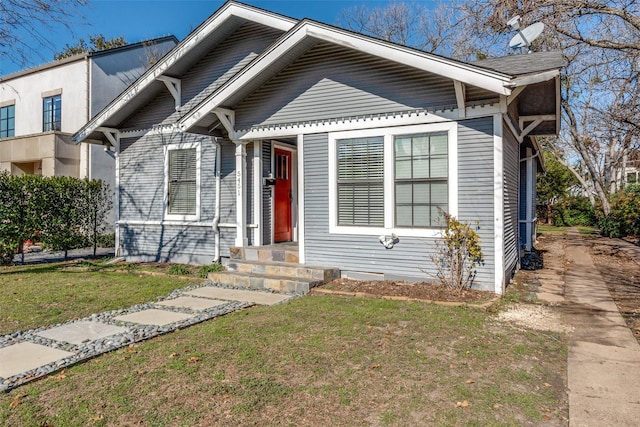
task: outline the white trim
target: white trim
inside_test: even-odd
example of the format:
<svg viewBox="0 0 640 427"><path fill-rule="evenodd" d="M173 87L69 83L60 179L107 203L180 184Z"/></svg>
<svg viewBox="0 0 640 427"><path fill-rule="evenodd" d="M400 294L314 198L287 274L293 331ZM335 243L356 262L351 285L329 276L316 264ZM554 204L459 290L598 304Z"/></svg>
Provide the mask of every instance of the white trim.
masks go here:
<svg viewBox="0 0 640 427"><path fill-rule="evenodd" d="M533 208L533 161L535 161L532 157L532 152L531 148L526 148L526 154L527 158L526 163L526 202L526 234L527 232L526 240L527 250L532 250L533 241L532 226L533 220L532 216Z"/></svg>
<svg viewBox="0 0 640 427"><path fill-rule="evenodd" d="M276 147L277 148L291 153L291 171L290 171L292 190L291 218L292 234L292 241L297 242L298 240L298 221L299 207L297 206L298 192L298 168L297 170L298 157L297 148L285 144L280 141L273 140L271 146L271 163L270 161L271 172L274 173L275 169L275 156L274 152ZM272 220L271 237L272 242L275 242L275 188L272 191L272 198L273 202L271 208L271 216Z"/></svg>
<svg viewBox="0 0 640 427"><path fill-rule="evenodd" d="M305 202L304 179L304 135L297 135L298 165L298 186L299 190L298 195L298 232L299 264L306 264L305 247Z"/></svg>
<svg viewBox="0 0 640 427"><path fill-rule="evenodd" d="M150 226L185 226L204 227L211 228L211 222L186 221L166 220L159 221L145 220L121 220L116 223L119 225L127 225ZM235 228L237 224L228 224L220 223L218 226L221 228Z"/></svg>
<svg viewBox="0 0 640 427"><path fill-rule="evenodd" d="M114 155L115 161L115 186L114 209L114 228L115 246L114 250L115 256L120 256L120 231L119 229L120 213L120 155L119 150L116 150Z"/></svg>
<svg viewBox="0 0 640 427"><path fill-rule="evenodd" d="M400 126L420 125L430 123L443 123L458 120L458 109L434 113L425 111L408 113L391 113L385 116L365 117L355 117L336 120L332 119L300 124L274 125L269 127L235 132L235 137L241 140L259 138L269 139L289 136L293 134L309 134L348 131L356 129L381 129ZM490 106L483 106L467 107L466 118L486 117L501 112L500 108L497 103Z"/></svg>
<svg viewBox="0 0 640 427"><path fill-rule="evenodd" d="M193 142L170 144L164 146L164 183L163 206L163 219L169 221L199 221L201 212L201 184L200 180L201 176L201 141ZM184 149L191 149L196 148L196 213L193 215L181 215L169 214L168 210L169 208L168 192L169 184L169 151Z"/></svg>
<svg viewBox="0 0 640 427"><path fill-rule="evenodd" d="M235 247L244 247L248 246L247 231L247 225L246 174L246 143L249 141L233 141L235 145L235 169L236 183L235 187L236 193L236 230Z"/></svg>
<svg viewBox="0 0 640 427"><path fill-rule="evenodd" d="M395 233L399 236L428 237L438 237L442 231L438 228L410 228L394 227L394 221L395 217L393 197L394 191L394 159L393 146L394 136L399 135L421 133L448 132L448 195L449 213L458 216L458 176L457 155L458 137L457 133L458 123L454 121L398 127L375 129L367 129L328 133L329 164L329 234L366 235L378 235ZM337 177L336 140L357 137L372 137L374 136L383 136L385 157L384 168L385 215L383 227L337 226Z"/></svg>
<svg viewBox="0 0 640 427"><path fill-rule="evenodd" d="M456 99L459 112L459 118L464 118L466 113L466 85L458 80L453 81L454 84Z"/></svg>
<svg viewBox="0 0 640 427"><path fill-rule="evenodd" d="M495 265L493 270L495 275L494 292L498 294L504 294L504 288L505 269L504 260L504 202L503 197L504 193L503 146L502 115L497 113L493 118L494 146L493 154L494 160L494 241L494 255Z"/></svg>
<svg viewBox="0 0 640 427"><path fill-rule="evenodd" d="M559 69L555 69L548 71L539 73L527 76L517 77L513 79L511 84L513 87L524 86L547 81L559 76ZM509 95L508 93L505 95Z"/></svg>
<svg viewBox="0 0 640 427"><path fill-rule="evenodd" d="M253 182L252 184L254 189L253 194L254 215L253 222L258 226L253 229L253 244L256 246L262 246L263 219L262 214L263 209L262 200L262 178L263 174L262 167L262 140L255 140L253 143Z"/></svg>

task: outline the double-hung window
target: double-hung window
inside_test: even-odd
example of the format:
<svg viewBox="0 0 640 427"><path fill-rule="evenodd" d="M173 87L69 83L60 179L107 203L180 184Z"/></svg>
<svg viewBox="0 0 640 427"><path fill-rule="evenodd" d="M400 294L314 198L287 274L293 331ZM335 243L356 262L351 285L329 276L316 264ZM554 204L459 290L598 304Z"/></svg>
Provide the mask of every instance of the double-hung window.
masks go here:
<svg viewBox="0 0 640 427"><path fill-rule="evenodd" d="M61 95L55 95L53 96L43 98L43 132L52 131L61 131Z"/></svg>
<svg viewBox="0 0 640 427"><path fill-rule="evenodd" d="M166 198L166 219L173 220L198 220L200 204L199 197L200 157L200 144L178 144L167 147L165 160Z"/></svg>
<svg viewBox="0 0 640 427"><path fill-rule="evenodd" d="M0 107L0 138L6 138L15 136L15 106L14 104Z"/></svg>
<svg viewBox="0 0 640 427"><path fill-rule="evenodd" d="M426 133L419 134L395 136L394 147L395 169L395 226L400 227L433 227L442 226L442 216L438 208L448 212L448 138L447 133Z"/></svg>
<svg viewBox="0 0 640 427"><path fill-rule="evenodd" d="M457 157L456 152L457 126L454 122L329 133L330 164L329 169L329 227L331 233L377 235L398 232L418 236L435 236L444 225L441 210L457 216Z"/></svg>
<svg viewBox="0 0 640 427"><path fill-rule="evenodd" d="M370 137L368 138L359 138L345 139L337 141L338 224L350 226L384 226L384 139L380 137Z"/></svg>

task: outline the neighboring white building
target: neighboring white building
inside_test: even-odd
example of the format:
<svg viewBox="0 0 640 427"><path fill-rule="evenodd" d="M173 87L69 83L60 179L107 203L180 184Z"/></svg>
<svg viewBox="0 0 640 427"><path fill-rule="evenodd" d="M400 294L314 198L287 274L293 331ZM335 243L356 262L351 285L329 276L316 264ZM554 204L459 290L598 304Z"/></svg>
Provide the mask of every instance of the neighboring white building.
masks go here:
<svg viewBox="0 0 640 427"><path fill-rule="evenodd" d="M15 175L34 174L49 176L66 176L95 179L101 179L115 188L115 163L113 157L101 147L89 144L76 145L70 141L70 135L78 130L142 74L145 70L174 46L178 41L173 35L98 52L77 55L22 71L0 77L0 170L6 170Z"/></svg>

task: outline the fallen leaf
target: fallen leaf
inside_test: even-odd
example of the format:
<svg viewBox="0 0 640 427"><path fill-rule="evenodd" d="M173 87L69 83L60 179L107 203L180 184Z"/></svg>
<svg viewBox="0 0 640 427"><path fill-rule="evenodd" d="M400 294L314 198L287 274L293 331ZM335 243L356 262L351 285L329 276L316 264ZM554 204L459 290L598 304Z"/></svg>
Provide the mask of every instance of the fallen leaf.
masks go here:
<svg viewBox="0 0 640 427"><path fill-rule="evenodd" d="M91 419L90 420L91 422L95 424L95 423L99 421L104 420L104 416L102 415L100 415Z"/></svg>
<svg viewBox="0 0 640 427"><path fill-rule="evenodd" d="M19 394L21 395L17 395L10 403L10 408L14 408L20 405L24 399L25 398L29 395L26 394Z"/></svg>
<svg viewBox="0 0 640 427"><path fill-rule="evenodd" d="M171 358L169 359L177 357L179 355L175 352L171 353L168 357Z"/></svg>
<svg viewBox="0 0 640 427"><path fill-rule="evenodd" d="M461 407L465 408L469 406L469 402L466 400L464 400L464 401L456 403L456 407Z"/></svg>
<svg viewBox="0 0 640 427"><path fill-rule="evenodd" d="M193 356L188 359L188 363L195 363L199 361L200 359L200 358L196 356Z"/></svg>
<svg viewBox="0 0 640 427"><path fill-rule="evenodd" d="M376 364L371 364L369 367L369 369L374 370L372 369L376 369L380 367L380 364L374 363Z"/></svg>
<svg viewBox="0 0 640 427"><path fill-rule="evenodd" d="M498 404L500 403L495 403L493 406L494 409L498 409L502 407L504 405Z"/></svg>
<svg viewBox="0 0 640 427"><path fill-rule="evenodd" d="M66 377L65 370L63 369L60 373L56 375L52 375L50 378L54 380L58 380L65 379Z"/></svg>
<svg viewBox="0 0 640 427"><path fill-rule="evenodd" d="M545 414L544 416L543 414L543 419L549 421L547 420L551 420L551 417L550 416Z"/></svg>
<svg viewBox="0 0 640 427"><path fill-rule="evenodd" d="M137 373L137 375L142 375L146 373L146 371L144 370L139 370L135 373Z"/></svg>
<svg viewBox="0 0 640 427"><path fill-rule="evenodd" d="M466 382L466 384L471 384L475 383L475 380L471 379L467 379Z"/></svg>
<svg viewBox="0 0 640 427"><path fill-rule="evenodd" d="M544 383L543 386L546 387L552 387L552 385L548 383Z"/></svg>

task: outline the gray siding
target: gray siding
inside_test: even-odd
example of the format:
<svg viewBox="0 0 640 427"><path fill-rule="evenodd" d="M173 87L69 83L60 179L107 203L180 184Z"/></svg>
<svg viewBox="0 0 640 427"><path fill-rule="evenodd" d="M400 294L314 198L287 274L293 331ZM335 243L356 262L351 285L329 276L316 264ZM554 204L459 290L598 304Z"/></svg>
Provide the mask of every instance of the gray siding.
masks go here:
<svg viewBox="0 0 640 427"><path fill-rule="evenodd" d="M515 268L518 261L518 234L519 228L518 223L519 195L518 197L519 185L519 145L516 139L507 127L503 126L504 131L503 146L503 165L504 187L503 199L504 217L504 258L505 280L509 280L512 272Z"/></svg>
<svg viewBox="0 0 640 427"><path fill-rule="evenodd" d="M393 250L386 250L379 242L377 236L329 234L328 163L328 138L326 134L306 135L304 139L305 201L305 258L307 264L331 265L346 271L381 273L387 278L412 278L416 280L435 280L430 255L434 249L434 239L402 236ZM494 291L494 273L493 182L493 133L492 118L461 122L458 130L459 140L459 218L465 222L478 223L478 232L482 241L485 263L479 270L474 287Z"/></svg>
<svg viewBox="0 0 640 427"><path fill-rule="evenodd" d="M162 88L154 100L141 109L124 123L122 127L145 128L155 124L176 122L183 113L188 111L194 106L212 93L244 67L282 34L280 31L254 23L246 23L239 28L202 58L181 77L182 83L182 106L179 112L175 112L175 101L166 88Z"/></svg>
<svg viewBox="0 0 640 427"><path fill-rule="evenodd" d="M186 252L195 260L201 260L212 256L214 246L213 233L210 227L181 225L125 225L130 221L162 222L164 213L164 146L170 144L201 141L201 212L200 223L212 223L215 212L215 148L210 139L199 135L177 133L172 135L153 135L121 140L120 167L120 221L125 224L120 226L120 241L124 254L134 259L163 260L172 260L183 259ZM221 150L222 157L221 218L222 223L235 222L235 145L228 141L222 143ZM235 235L235 228L223 228L221 238L221 254L227 257ZM185 243L191 239L196 243Z"/></svg>
<svg viewBox="0 0 640 427"><path fill-rule="evenodd" d="M458 125L458 183L459 187L458 202L458 216L461 221L474 224L478 221L477 232L481 240L484 257L484 265L479 268L474 287L494 291L495 246L494 235L494 183L493 170L494 166L493 145L493 117L462 121Z"/></svg>
<svg viewBox="0 0 640 427"><path fill-rule="evenodd" d="M325 43L319 43L296 60L236 107L236 123L239 130L253 126L365 115L438 107L455 108L456 102L454 88L451 80L345 48Z"/></svg>

